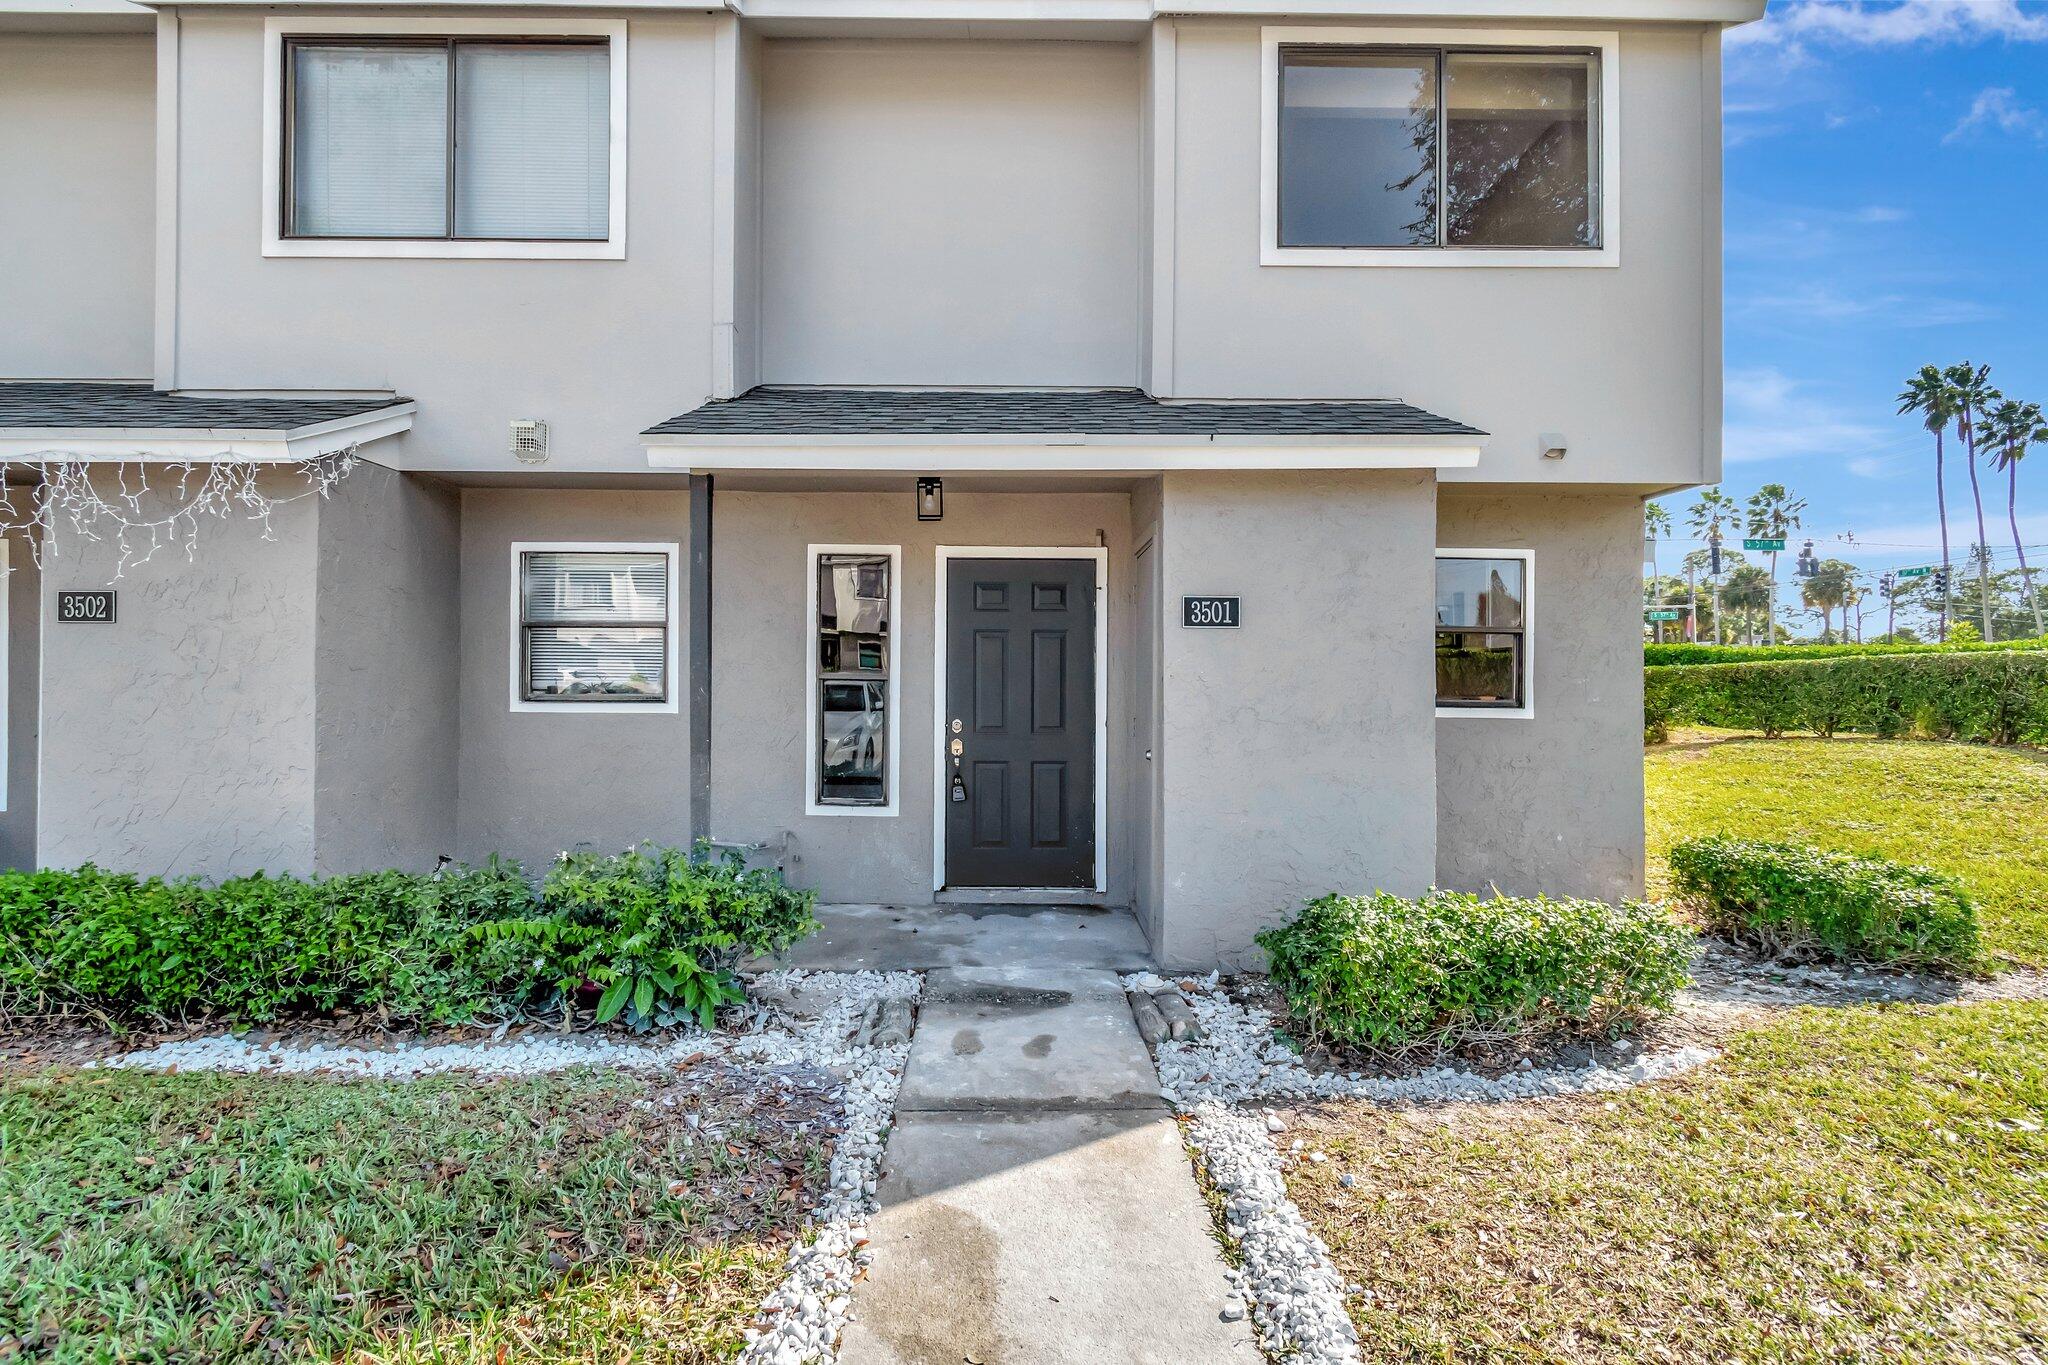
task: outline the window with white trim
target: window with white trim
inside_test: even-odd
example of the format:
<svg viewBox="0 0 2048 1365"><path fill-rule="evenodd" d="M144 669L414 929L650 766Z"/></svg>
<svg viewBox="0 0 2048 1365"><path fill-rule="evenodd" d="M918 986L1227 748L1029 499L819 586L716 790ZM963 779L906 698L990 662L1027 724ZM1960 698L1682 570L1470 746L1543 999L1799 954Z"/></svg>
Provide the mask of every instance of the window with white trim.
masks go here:
<svg viewBox="0 0 2048 1365"><path fill-rule="evenodd" d="M1280 248L1520 248L1593 251L1601 247L1601 56L1598 51L1379 47L1315 43L1279 47L1276 246Z"/></svg>
<svg viewBox="0 0 2048 1365"><path fill-rule="evenodd" d="M518 635L516 697L530 706L577 703L607 706L670 705L673 689L675 568L671 547L611 547L525 546L518 553Z"/></svg>
<svg viewBox="0 0 2048 1365"><path fill-rule="evenodd" d="M892 548L812 547L810 598L811 611L810 804L819 813L836 809L882 811L893 808L897 641L895 637L899 554Z"/></svg>
<svg viewBox="0 0 2048 1365"><path fill-rule="evenodd" d="M286 37L285 41L282 236L288 239L351 239L469 242L603 242L612 233L612 62L609 40L603 37L387 36Z"/></svg>
<svg viewBox="0 0 2048 1365"><path fill-rule="evenodd" d="M1439 551L1435 566L1435 647L1436 703L1440 710L1526 713L1530 704L1529 667L1532 561L1527 552L1453 551Z"/></svg>

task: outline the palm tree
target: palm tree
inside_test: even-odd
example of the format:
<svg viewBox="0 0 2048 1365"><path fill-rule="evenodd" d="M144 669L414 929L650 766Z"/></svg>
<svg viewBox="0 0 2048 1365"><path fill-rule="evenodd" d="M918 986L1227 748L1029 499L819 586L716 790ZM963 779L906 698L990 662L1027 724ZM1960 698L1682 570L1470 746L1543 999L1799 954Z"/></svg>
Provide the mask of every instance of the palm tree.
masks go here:
<svg viewBox="0 0 2048 1365"><path fill-rule="evenodd" d="M1738 566L1729 574L1721 595L1722 602L1737 613L1742 621L1747 644L1756 644L1756 621L1760 611L1767 613L1772 602L1773 585L1770 578L1760 566L1745 563Z"/></svg>
<svg viewBox="0 0 2048 1365"><path fill-rule="evenodd" d="M1942 583L1949 582L1950 552L1946 519L1943 440L1948 423L1958 412L1952 387L1940 369L1932 365L1923 365L1898 398L1900 413L1917 412L1923 415L1923 426L1936 437L1937 504L1942 553ZM1938 639L1946 642L1948 595L1944 590L1938 609Z"/></svg>
<svg viewBox="0 0 2048 1365"><path fill-rule="evenodd" d="M1980 596L1980 630L1986 641L1993 638L1991 596L1988 568L1989 556L1981 493L1976 462L1977 416L2002 401L2002 395L1988 383L1989 365L1977 366L1964 362L1948 368L1944 375L1954 390L1958 436L1964 442L1977 523L1977 545L1985 551L1977 559Z"/></svg>
<svg viewBox="0 0 2048 1365"><path fill-rule="evenodd" d="M1800 514L1807 506L1806 500L1792 497L1782 484L1769 483L1763 485L1747 502L1747 534L1752 537L1780 539L1801 525ZM1779 551L1770 551L1770 590L1766 634L1770 637L1774 628L1776 575Z"/></svg>
<svg viewBox="0 0 2048 1365"><path fill-rule="evenodd" d="M1651 580L1654 584L1659 578L1656 556L1656 548L1659 540L1669 536L1672 526L1670 513L1657 501L1647 501L1644 505L1645 536L1651 568ZM1656 640L1662 644L1663 634L1662 621L1655 624Z"/></svg>
<svg viewBox="0 0 2048 1365"><path fill-rule="evenodd" d="M1813 574L1801 583L1801 596L1805 605L1821 612L1823 619L1822 643L1827 643L1832 633L1833 612L1838 608L1844 610L1844 636L1847 628L1847 610L1854 593L1855 566L1838 559L1828 559L1820 563Z"/></svg>
<svg viewBox="0 0 2048 1365"><path fill-rule="evenodd" d="M2018 467L2028 449L2035 445L2048 444L2048 426L2040 404L2007 399L1985 413L1980 421L1981 433L1994 450L1995 469L2008 473L2008 503L2009 521L2025 596L2032 612L2035 636L2048 634L2044 629L2041 603L2035 591L2018 526L2016 508Z"/></svg>
<svg viewBox="0 0 2048 1365"><path fill-rule="evenodd" d="M1738 515L1738 507L1735 501L1716 486L1704 489L1688 511L1688 524L1705 540L1711 541L1721 535L1724 522L1733 525ZM1726 643L1721 631L1720 576L1710 576L1715 637L1716 644Z"/></svg>

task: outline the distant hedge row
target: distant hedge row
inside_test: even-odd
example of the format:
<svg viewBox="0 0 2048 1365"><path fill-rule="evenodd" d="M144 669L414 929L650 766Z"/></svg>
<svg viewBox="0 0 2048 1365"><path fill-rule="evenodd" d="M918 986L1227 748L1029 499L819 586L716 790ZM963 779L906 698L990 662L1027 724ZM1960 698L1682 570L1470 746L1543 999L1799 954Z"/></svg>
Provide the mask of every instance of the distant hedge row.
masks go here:
<svg viewBox="0 0 2048 1365"><path fill-rule="evenodd" d="M1644 649L1646 667L1710 665L1785 660L1812 660L1825 658L2048 650L2048 636L1991 643L1933 644L1890 643L1868 644L1725 646L1681 643L1662 644L1646 643Z"/></svg>
<svg viewBox="0 0 2048 1365"><path fill-rule="evenodd" d="M1652 667L1645 670L1645 721L1648 732L1681 722L1761 731L1770 736L1803 730L1827 737L1841 730L1888 736L1912 734L2005 744L2048 742L2048 652L2008 650L1810 659L1698 666Z"/></svg>

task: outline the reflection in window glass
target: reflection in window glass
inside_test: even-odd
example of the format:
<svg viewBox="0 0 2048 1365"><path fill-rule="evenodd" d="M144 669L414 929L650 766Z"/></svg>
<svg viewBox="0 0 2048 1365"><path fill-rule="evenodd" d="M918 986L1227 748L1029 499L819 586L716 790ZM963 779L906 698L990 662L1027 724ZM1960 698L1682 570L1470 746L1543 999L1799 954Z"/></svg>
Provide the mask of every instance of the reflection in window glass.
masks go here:
<svg viewBox="0 0 2048 1365"><path fill-rule="evenodd" d="M889 606L891 565L886 555L821 554L817 561L817 680L820 723L817 801L824 805L887 805L888 679L891 663Z"/></svg>
<svg viewBox="0 0 2048 1365"><path fill-rule="evenodd" d="M1439 706L1520 708L1527 703L1526 634L1527 562L1518 558L1439 557L1436 562L1436 621L1435 646L1437 701Z"/></svg>
<svg viewBox="0 0 2048 1365"><path fill-rule="evenodd" d="M1577 54L1452 53L1445 60L1446 189L1445 242L1454 245L1513 247L1592 246L1595 242L1595 199L1589 120L1594 58Z"/></svg>
<svg viewBox="0 0 2048 1365"><path fill-rule="evenodd" d="M525 700L659 702L666 699L670 562L665 552L539 551L522 554L521 611Z"/></svg>
<svg viewBox="0 0 2048 1365"><path fill-rule="evenodd" d="M1437 75L1435 54L1361 52L1347 49L1291 48L1282 50L1279 241L1286 246L1404 246L1436 244Z"/></svg>

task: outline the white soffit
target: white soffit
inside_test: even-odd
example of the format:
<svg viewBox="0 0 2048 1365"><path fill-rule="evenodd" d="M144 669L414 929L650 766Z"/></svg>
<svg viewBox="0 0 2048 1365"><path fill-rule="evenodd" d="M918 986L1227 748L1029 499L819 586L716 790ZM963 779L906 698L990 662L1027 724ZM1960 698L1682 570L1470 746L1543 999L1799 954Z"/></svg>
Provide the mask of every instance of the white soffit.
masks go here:
<svg viewBox="0 0 2048 1365"><path fill-rule="evenodd" d="M1486 440L1482 437L1247 438L1216 440L1082 436L1050 440L996 434L939 436L811 437L797 443L782 437L705 439L685 437L645 439L650 468L699 472L819 472L1064 474L1079 473L1139 474L1180 470L1276 470L1456 469L1477 467Z"/></svg>

